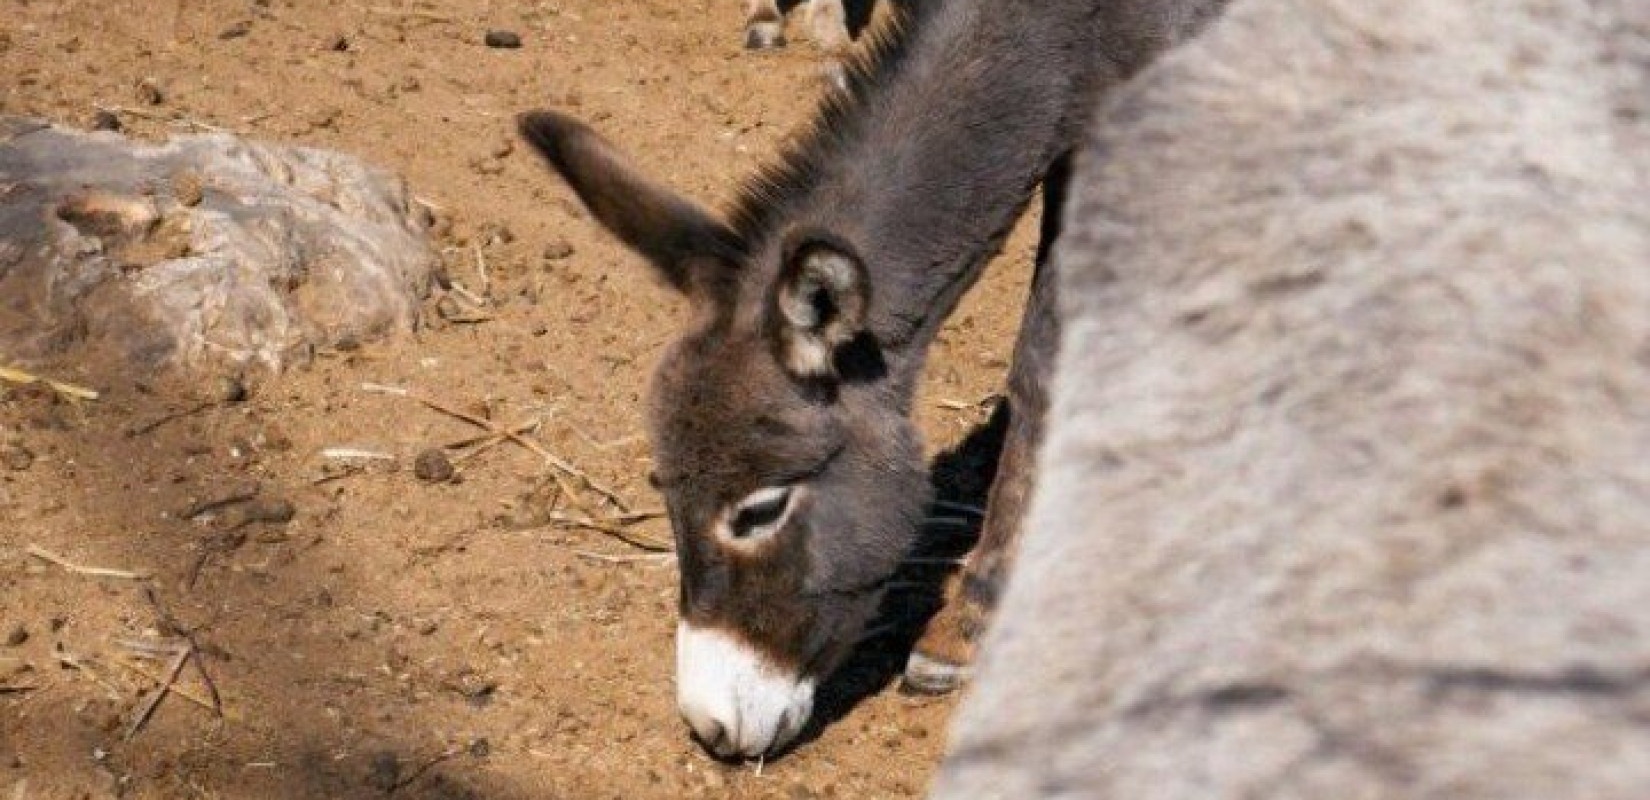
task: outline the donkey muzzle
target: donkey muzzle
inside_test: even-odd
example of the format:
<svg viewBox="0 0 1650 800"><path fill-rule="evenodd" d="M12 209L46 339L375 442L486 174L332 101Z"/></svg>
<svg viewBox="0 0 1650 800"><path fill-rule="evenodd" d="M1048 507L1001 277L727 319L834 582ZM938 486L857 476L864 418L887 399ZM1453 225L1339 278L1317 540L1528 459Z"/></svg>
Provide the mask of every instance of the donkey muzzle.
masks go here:
<svg viewBox="0 0 1650 800"><path fill-rule="evenodd" d="M722 631L694 626L684 622L678 626L677 647L678 706L681 713L698 738L715 754L722 757L757 757L787 745L802 730L812 710L815 682L780 666L748 644Z"/></svg>

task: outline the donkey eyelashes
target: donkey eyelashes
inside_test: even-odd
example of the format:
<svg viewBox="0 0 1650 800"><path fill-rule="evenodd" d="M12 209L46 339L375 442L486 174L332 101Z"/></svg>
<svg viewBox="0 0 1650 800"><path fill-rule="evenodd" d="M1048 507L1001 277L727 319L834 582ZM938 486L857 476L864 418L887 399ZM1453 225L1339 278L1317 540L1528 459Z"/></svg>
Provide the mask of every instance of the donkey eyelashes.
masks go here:
<svg viewBox="0 0 1650 800"><path fill-rule="evenodd" d="M788 515L794 494L793 487L779 486L760 489L748 495L735 506L728 522L728 533L736 540L746 541L772 534L782 527Z"/></svg>

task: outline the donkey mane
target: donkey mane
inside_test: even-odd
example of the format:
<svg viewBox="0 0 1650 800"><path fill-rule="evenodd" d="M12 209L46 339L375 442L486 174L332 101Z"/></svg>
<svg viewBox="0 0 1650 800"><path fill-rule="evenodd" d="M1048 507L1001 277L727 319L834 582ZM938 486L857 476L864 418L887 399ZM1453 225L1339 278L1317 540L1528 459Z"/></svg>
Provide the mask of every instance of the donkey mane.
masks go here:
<svg viewBox="0 0 1650 800"><path fill-rule="evenodd" d="M774 227L797 202L808 195L831 164L840 162L842 151L860 138L864 127L859 123L864 111L901 72L926 19L943 4L943 0L906 0L896 4L888 22L867 33L856 52L844 60L846 85L829 90L811 119L781 147L778 155L744 183L727 210L728 221L746 248L774 233Z"/></svg>

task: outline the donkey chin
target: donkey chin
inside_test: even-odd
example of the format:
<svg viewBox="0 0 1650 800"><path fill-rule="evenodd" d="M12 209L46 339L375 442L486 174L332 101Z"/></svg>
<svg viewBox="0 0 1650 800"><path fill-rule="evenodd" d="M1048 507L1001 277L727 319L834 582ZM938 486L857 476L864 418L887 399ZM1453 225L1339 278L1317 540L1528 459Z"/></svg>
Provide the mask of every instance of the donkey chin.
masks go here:
<svg viewBox="0 0 1650 800"><path fill-rule="evenodd" d="M679 624L677 642L678 709L699 739L716 755L723 758L755 758L784 747L802 731L811 714L815 691L815 680L779 666L750 645L722 631L683 623Z"/></svg>

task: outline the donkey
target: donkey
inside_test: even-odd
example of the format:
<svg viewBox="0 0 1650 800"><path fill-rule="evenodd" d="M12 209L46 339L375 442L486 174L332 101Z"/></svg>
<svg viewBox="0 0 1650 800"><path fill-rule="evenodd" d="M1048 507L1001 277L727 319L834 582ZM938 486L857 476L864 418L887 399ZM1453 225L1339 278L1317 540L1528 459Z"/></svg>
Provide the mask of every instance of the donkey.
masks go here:
<svg viewBox="0 0 1650 800"><path fill-rule="evenodd" d="M839 57L846 54L853 41L853 34L850 28L848 13L843 0L801 0L807 5L806 19L811 39L824 52ZM784 11L779 0L745 0L745 48L755 50L776 48L784 45Z"/></svg>
<svg viewBox="0 0 1650 800"><path fill-rule="evenodd" d="M946 800L1107 797L1171 800L1214 797L1549 798L1644 799L1650 781L1650 366L1650 9L1642 1L1450 0L1421 4L1400 0L1236 0L1217 22L1133 79L1097 116L1080 152L1055 260L1062 329L1038 484L1014 572L982 648L977 681L957 716L934 796Z"/></svg>
<svg viewBox="0 0 1650 800"><path fill-rule="evenodd" d="M804 728L816 686L849 654L916 539L928 498L919 437L909 416L914 388L934 335L1078 133L1090 101L1199 25L1220 4L1215 0L920 0L907 3L886 34L852 65L846 90L830 95L806 135L748 185L725 219L644 178L590 128L557 112L534 112L520 118L521 132L576 191L595 217L691 301L692 319L664 355L650 388L649 423L655 458L654 484L664 496L679 553L678 702L694 734L717 755L754 757L784 747ZM1022 351L1042 351L1053 339L1051 283L1041 280L1020 341ZM945 612L974 619L991 593L958 591ZM1016 498L1013 513L991 515L1004 530L981 534L988 546L1006 550L1019 516ZM936 637L973 632L971 624L937 624ZM990 583L994 575L966 571L960 586ZM1025 358L1015 371L1040 370L1049 358ZM967 657L967 643L930 649ZM1040 375L1010 383L1040 392Z"/></svg>

